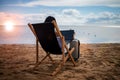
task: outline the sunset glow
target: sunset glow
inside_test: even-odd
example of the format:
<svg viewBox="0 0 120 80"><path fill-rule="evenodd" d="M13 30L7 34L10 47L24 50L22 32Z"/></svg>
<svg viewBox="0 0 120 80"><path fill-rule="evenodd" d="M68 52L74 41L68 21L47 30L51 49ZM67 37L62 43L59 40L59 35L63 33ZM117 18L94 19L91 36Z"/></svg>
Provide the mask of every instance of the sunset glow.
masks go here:
<svg viewBox="0 0 120 80"><path fill-rule="evenodd" d="M10 31L12 31L14 28L14 23L10 21L6 22L5 23L5 30Z"/></svg>

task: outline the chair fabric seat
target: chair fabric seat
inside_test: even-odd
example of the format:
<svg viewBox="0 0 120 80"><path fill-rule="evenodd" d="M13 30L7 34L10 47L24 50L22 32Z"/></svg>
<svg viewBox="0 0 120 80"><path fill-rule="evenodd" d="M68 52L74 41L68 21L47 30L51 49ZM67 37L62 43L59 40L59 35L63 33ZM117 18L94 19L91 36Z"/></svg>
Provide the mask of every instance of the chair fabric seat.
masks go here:
<svg viewBox="0 0 120 80"><path fill-rule="evenodd" d="M50 53L53 54L62 54L62 52L57 40L54 28L54 25L51 23L41 23L37 24L32 24L36 33L36 34L38 37L38 39L42 47L45 51Z"/></svg>

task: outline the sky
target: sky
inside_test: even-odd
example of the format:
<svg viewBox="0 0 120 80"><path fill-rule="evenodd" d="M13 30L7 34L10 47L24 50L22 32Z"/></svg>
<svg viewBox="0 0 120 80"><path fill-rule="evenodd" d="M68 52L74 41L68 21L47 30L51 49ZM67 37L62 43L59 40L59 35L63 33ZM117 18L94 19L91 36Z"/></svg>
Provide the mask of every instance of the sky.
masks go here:
<svg viewBox="0 0 120 80"><path fill-rule="evenodd" d="M44 21L47 16L51 16L55 17L58 25L62 25L67 26L66 28L70 25L74 27L72 29L75 29L76 31L78 36L81 41L86 43L89 42L91 43L96 42L115 42L120 43L120 36L119 38L120 30L120 0L0 0L0 25L7 25L11 24L18 25L26 25L26 27L28 23L39 23L44 22ZM19 32L20 30L13 33L4 32L6 35L3 34L1 28L0 32L1 32L0 36L1 42L5 41L5 44L7 41L3 40L7 38L8 39L13 38L13 39L10 40L13 41L14 38L14 36L13 34L20 34ZM24 38L28 37L27 33L25 36L21 31L21 36L16 35L17 37L16 42L22 36L24 36ZM8 35L12 35L13 37L8 37ZM75 28L74 25L79 27ZM26 41L29 42L33 42L31 41ZM28 31L27 29L26 33Z"/></svg>
<svg viewBox="0 0 120 80"><path fill-rule="evenodd" d="M90 25L105 26L116 27L120 27L120 0L0 0L0 25L6 24L4 23L7 21L12 21L17 25L26 25L29 23L35 23L44 22L45 18L48 16L54 16L56 19L59 25Z"/></svg>

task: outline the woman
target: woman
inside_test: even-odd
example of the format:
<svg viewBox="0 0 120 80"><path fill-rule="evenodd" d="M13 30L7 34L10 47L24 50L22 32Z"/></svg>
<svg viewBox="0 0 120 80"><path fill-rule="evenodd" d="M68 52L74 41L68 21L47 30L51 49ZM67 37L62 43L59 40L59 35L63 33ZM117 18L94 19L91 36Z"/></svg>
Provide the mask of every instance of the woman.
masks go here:
<svg viewBox="0 0 120 80"><path fill-rule="evenodd" d="M44 22L46 23L49 22L55 21L56 23L56 19L52 16L48 16L45 20ZM58 33L56 31L57 40L60 47L61 49L62 45L62 42L60 38L59 36L58 38Z"/></svg>
<svg viewBox="0 0 120 80"><path fill-rule="evenodd" d="M54 17L50 16L48 16L45 20L44 22L46 23L47 22L52 22L53 20L57 21L56 20Z"/></svg>

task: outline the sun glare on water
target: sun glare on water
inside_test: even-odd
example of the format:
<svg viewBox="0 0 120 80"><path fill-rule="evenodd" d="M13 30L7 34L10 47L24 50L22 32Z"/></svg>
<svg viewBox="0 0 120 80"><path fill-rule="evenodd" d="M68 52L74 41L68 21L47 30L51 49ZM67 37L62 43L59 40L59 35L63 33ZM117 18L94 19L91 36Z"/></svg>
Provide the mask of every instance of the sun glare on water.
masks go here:
<svg viewBox="0 0 120 80"><path fill-rule="evenodd" d="M9 21L7 22L5 22L4 26L5 24L5 30L8 31L13 31L14 27L14 23Z"/></svg>

